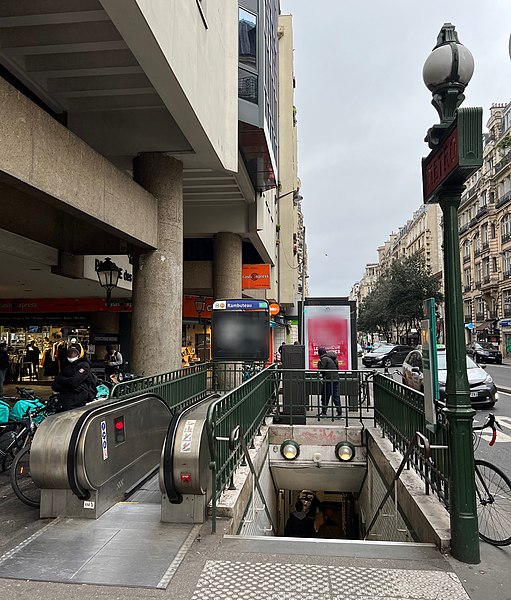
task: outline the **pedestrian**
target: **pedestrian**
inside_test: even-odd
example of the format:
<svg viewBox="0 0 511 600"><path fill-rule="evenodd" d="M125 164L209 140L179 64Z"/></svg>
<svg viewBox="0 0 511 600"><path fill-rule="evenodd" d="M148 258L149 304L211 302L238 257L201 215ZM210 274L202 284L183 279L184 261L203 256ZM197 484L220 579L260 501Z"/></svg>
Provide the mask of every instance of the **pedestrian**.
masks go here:
<svg viewBox="0 0 511 600"><path fill-rule="evenodd" d="M105 374L108 378L112 375L117 375L122 369L123 362L123 358L120 352L114 349L113 345L108 345L106 348L107 352L105 358Z"/></svg>
<svg viewBox="0 0 511 600"><path fill-rule="evenodd" d="M318 363L318 368L321 372L323 380L322 387L321 400L322 404L321 415L326 416L329 403L331 397L336 410L337 416L341 416L342 412L340 403L338 371L339 367L336 354L333 352L327 352L325 348L321 347L318 351L320 359Z"/></svg>
<svg viewBox="0 0 511 600"><path fill-rule="evenodd" d="M7 344L3 341L0 345L0 396L4 395L3 387L6 377L9 365L9 357L7 351Z"/></svg>
<svg viewBox="0 0 511 600"><path fill-rule="evenodd" d="M308 490L302 490L295 505L296 511L290 514L285 526L284 535L288 537L312 538L317 536L316 526L315 522L320 508L320 504L314 493Z"/></svg>
<svg viewBox="0 0 511 600"><path fill-rule="evenodd" d="M61 370L52 384L53 391L58 392L57 405L57 412L62 412L71 409L84 406L88 402L95 398L96 378L91 372L89 360L85 357L80 358L79 350L75 346L70 346L66 352L66 364L61 364Z"/></svg>
<svg viewBox="0 0 511 600"><path fill-rule="evenodd" d="M26 348L26 355L25 359L27 363L31 363L32 367L32 372L36 380L38 379L38 371L40 355L40 351L37 345L35 340L31 340Z"/></svg>

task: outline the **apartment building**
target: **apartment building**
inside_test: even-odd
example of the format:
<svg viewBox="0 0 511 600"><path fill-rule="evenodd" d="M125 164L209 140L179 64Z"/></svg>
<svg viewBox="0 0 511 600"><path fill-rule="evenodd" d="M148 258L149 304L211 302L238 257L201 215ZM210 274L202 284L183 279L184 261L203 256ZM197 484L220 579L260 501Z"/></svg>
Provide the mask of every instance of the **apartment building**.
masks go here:
<svg viewBox="0 0 511 600"><path fill-rule="evenodd" d="M459 211L460 255L462 274L463 298L467 341L476 339L500 344L502 351L508 356L511 352L511 104L498 103L491 106L487 126L488 130L484 137L483 166L467 180Z"/></svg>

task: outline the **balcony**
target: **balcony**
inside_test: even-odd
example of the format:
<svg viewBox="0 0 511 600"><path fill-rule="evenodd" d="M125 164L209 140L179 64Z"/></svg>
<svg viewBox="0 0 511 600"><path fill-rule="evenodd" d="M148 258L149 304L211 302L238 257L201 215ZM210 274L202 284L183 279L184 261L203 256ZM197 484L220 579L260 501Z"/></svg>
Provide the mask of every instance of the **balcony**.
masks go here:
<svg viewBox="0 0 511 600"><path fill-rule="evenodd" d="M511 305L505 305L504 310L504 317L511 317Z"/></svg>
<svg viewBox="0 0 511 600"><path fill-rule="evenodd" d="M476 312L476 321L479 323L483 322L485 319L484 312Z"/></svg>
<svg viewBox="0 0 511 600"><path fill-rule="evenodd" d="M503 278L504 280L509 279L511 278L511 270L507 270L503 272Z"/></svg>
<svg viewBox="0 0 511 600"><path fill-rule="evenodd" d="M475 217L471 219L468 225L469 229L477 224L477 218Z"/></svg>
<svg viewBox="0 0 511 600"><path fill-rule="evenodd" d="M506 232L508 233L502 234L501 239L501 243L503 244L511 240L511 232Z"/></svg>
<svg viewBox="0 0 511 600"><path fill-rule="evenodd" d="M483 277L483 281L482 281L485 285L490 283L490 277L491 276L487 275Z"/></svg>
<svg viewBox="0 0 511 600"><path fill-rule="evenodd" d="M464 233L468 230L469 226L469 224L467 223L463 225L459 228L459 233L460 235Z"/></svg>
<svg viewBox="0 0 511 600"><path fill-rule="evenodd" d="M495 164L495 174L496 174L508 164L511 160L511 152L508 152L504 157Z"/></svg>
<svg viewBox="0 0 511 600"><path fill-rule="evenodd" d="M494 319L494 320L498 318L497 316L497 312L495 311L489 311L489 313L488 318L490 319Z"/></svg>
<svg viewBox="0 0 511 600"><path fill-rule="evenodd" d="M496 203L496 208L499 208L504 205L511 200L511 190L510 190L500 197L499 198Z"/></svg>
<svg viewBox="0 0 511 600"><path fill-rule="evenodd" d="M489 249L489 241L487 241L482 243L482 250L483 252Z"/></svg>
<svg viewBox="0 0 511 600"><path fill-rule="evenodd" d="M476 281L475 283L475 287L477 290L481 289L481 285L482 285L481 281Z"/></svg>
<svg viewBox="0 0 511 600"><path fill-rule="evenodd" d="M476 218L480 218L488 212L488 208L485 204L485 206L480 207L478 211L477 210Z"/></svg>
<svg viewBox="0 0 511 600"><path fill-rule="evenodd" d="M469 284L465 284L463 289L465 293L466 292L467 292L471 291L471 285Z"/></svg>
<svg viewBox="0 0 511 600"><path fill-rule="evenodd" d="M465 263L470 262L470 258L471 258L469 254L468 256L464 256L463 258L463 262Z"/></svg>
<svg viewBox="0 0 511 600"><path fill-rule="evenodd" d="M476 258L480 256L481 254L481 249L479 246L478 248L474 250L474 257Z"/></svg>
<svg viewBox="0 0 511 600"><path fill-rule="evenodd" d="M465 314L464 317L464 322L466 323L470 323L472 321L472 317L471 314Z"/></svg>

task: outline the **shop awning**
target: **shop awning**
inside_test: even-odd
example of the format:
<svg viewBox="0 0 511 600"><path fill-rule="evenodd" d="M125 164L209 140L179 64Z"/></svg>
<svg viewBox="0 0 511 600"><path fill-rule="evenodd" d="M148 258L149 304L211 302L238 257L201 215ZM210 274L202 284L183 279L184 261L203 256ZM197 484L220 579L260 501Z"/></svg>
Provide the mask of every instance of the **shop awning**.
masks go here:
<svg viewBox="0 0 511 600"><path fill-rule="evenodd" d="M476 326L476 331L483 331L487 329L491 329L492 328L494 323L495 323L495 320L487 320Z"/></svg>

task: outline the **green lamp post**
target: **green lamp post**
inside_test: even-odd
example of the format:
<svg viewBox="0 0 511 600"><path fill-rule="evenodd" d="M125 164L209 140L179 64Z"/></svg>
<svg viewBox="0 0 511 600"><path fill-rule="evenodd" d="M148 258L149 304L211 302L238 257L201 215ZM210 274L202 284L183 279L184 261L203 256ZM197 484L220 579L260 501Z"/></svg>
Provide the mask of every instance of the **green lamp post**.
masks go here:
<svg viewBox="0 0 511 600"><path fill-rule="evenodd" d="M464 99L463 93L475 70L472 54L460 43L454 26L448 22L441 28L436 45L423 66L423 80L434 96L432 102L440 117L440 123L430 128L426 136L431 152L422 162L424 198L425 203L439 203L443 213L445 309L447 372L445 413L449 431L451 551L453 556L460 561L475 564L480 563L474 472L474 461L472 441L472 423L475 412L471 407L469 385L467 376L458 225L458 211L465 182L470 175L482 165L482 108L459 109Z"/></svg>

